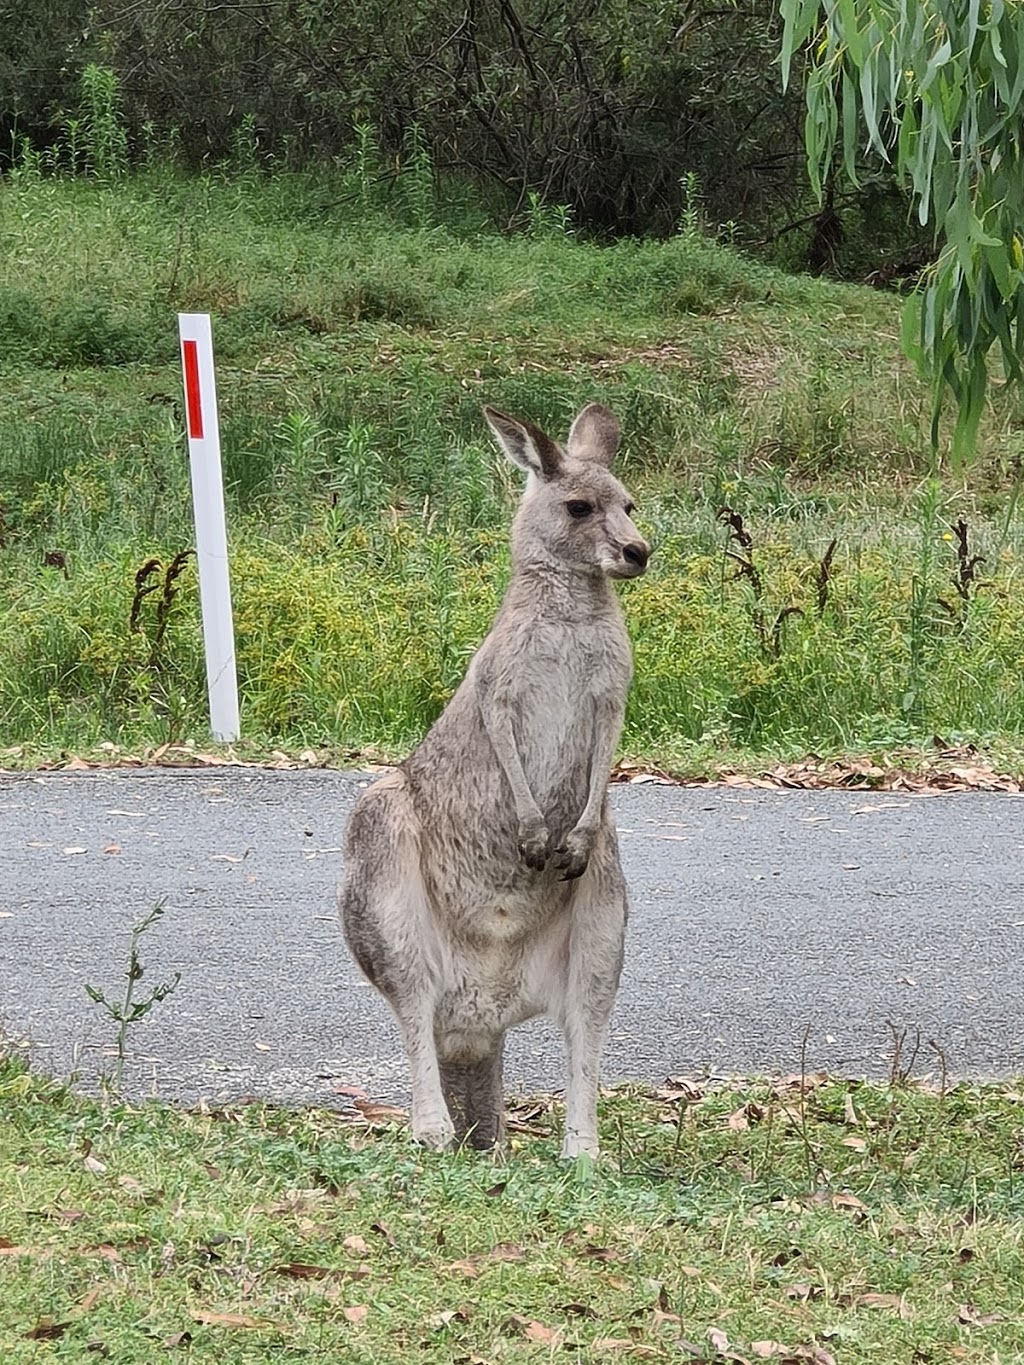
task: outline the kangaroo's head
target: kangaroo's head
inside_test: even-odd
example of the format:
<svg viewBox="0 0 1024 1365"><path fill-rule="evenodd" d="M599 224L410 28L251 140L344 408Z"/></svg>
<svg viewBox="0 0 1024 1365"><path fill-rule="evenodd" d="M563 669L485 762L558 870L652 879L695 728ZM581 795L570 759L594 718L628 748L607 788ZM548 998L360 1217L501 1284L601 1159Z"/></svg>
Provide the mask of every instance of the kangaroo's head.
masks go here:
<svg viewBox="0 0 1024 1365"><path fill-rule="evenodd" d="M634 503L609 468L619 443L620 426L610 409L594 402L583 409L574 421L564 448L530 423L513 418L487 406L483 413L507 456L530 476L513 528L513 550L520 563L552 563L570 571L633 579L646 571L650 550L631 519Z"/></svg>

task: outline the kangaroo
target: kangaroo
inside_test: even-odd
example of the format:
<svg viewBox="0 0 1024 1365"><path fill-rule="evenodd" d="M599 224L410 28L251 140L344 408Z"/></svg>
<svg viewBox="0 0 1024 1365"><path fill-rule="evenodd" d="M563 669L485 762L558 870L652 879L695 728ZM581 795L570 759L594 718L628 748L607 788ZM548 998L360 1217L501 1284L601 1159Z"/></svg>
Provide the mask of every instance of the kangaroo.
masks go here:
<svg viewBox="0 0 1024 1365"><path fill-rule="evenodd" d="M388 1001L400 1028L411 1075L413 1139L436 1150L467 1142L483 1150L501 1142L504 1129L502 1062L506 1030L540 1013L552 1017L564 1036L568 1061L563 1156L597 1155L598 1063L622 965L627 895L606 793L632 671L632 656L621 609L610 581L643 575L651 552L631 519L633 503L610 469L621 431L612 411L594 402L581 410L563 448L535 426L485 406L484 415L505 454L529 476L512 529L512 576L498 614L448 706L410 757L360 795L349 822L339 903L347 943L364 974Z"/></svg>

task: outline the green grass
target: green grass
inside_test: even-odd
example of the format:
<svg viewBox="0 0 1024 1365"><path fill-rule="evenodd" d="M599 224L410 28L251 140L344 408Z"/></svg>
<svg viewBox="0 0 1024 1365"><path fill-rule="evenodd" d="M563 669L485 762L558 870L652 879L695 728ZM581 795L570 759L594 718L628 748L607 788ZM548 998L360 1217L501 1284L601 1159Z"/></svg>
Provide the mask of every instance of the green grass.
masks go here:
<svg viewBox="0 0 1024 1365"><path fill-rule="evenodd" d="M0 1340L5 1361L176 1358L236 1363L330 1358L362 1361L773 1360L905 1365L925 1361L1012 1362L1024 1359L1021 1096L1004 1086L860 1085L811 1076L720 1087L671 1083L657 1093L614 1092L602 1101L603 1159L566 1167L557 1160L557 1115L548 1103L518 1107L510 1149L503 1159L422 1153L409 1144L405 1126L360 1100L366 1114L297 1113L256 1106L207 1113L88 1100L30 1074L10 1058L0 1066Z"/></svg>
<svg viewBox="0 0 1024 1365"><path fill-rule="evenodd" d="M499 236L459 203L449 222L441 201L413 228L357 202L352 174L190 179L156 171L108 185L21 173L0 184L0 375L6 392L0 455L0 747L11 761L114 744L127 749L205 739L205 706L195 571L185 567L161 635L151 594L131 624L136 571L154 555L165 566L191 543L187 462L181 428L175 311L195 308L213 313L232 554L244 733L257 748L406 751L439 711L488 625L507 574L506 535L518 482L487 438L479 406L489 401L563 434L578 406L595 397L614 407L625 429L621 466L656 550L649 577L622 594L636 644L637 677L622 745L626 755L691 773L730 763L930 745L933 737L978 745L1024 771L1024 696L1018 580L1024 543L1015 495L1021 421L1005 399L984 425L979 459L966 476L937 472L925 440L928 394L898 353L898 302L871 291L783 275L699 236L598 246L541 223L533 235ZM983 565L963 601L950 581L958 567L950 525L963 516ZM756 578L731 560L721 507L738 510L753 538ZM818 566L832 537L838 538L824 609L819 610Z"/></svg>

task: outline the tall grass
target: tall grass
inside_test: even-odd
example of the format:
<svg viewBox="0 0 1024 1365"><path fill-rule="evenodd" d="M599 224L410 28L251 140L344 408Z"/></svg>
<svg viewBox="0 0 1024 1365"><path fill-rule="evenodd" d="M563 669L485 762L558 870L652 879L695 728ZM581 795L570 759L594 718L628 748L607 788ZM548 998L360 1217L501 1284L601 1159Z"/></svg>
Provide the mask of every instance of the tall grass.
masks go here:
<svg viewBox="0 0 1024 1365"><path fill-rule="evenodd" d="M389 211L369 132L352 166L327 176L265 175L252 140L239 142L236 171L189 180L164 169L89 179L20 174L0 185L0 206L9 248L0 262L0 372L6 393L0 436L0 745L203 737L205 704L194 571L183 570L157 647L148 602L132 624L136 571L153 556L165 567L192 539L174 311L213 313L246 733L272 741L407 748L450 696L500 597L517 480L486 440L479 404L491 401L563 435L577 407L595 397L611 404L624 425L621 465L657 549L649 577L624 592L638 663L623 745L633 754L687 766L724 749L773 754L929 741L934 734L1020 745L1024 730L1017 581L1022 547L1013 489L1022 436L1013 412L992 413L968 483L934 468L922 432L923 389L899 359L894 305L880 294L788 276L749 262L703 235L695 219L675 241L595 246L538 204L523 236L498 236L456 217L412 134L400 193ZM962 515L984 563L961 597L951 525ZM724 506L740 514L754 539L756 577L732 559ZM837 538L825 602L820 601L820 564L830 540Z"/></svg>

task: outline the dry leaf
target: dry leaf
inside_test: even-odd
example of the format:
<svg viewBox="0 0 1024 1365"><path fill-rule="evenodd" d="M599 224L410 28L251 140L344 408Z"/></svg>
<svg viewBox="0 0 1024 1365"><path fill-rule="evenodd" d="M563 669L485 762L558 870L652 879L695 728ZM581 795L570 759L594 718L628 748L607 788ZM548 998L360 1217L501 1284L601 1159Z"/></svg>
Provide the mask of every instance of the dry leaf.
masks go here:
<svg viewBox="0 0 1024 1365"><path fill-rule="evenodd" d="M70 1321L58 1322L48 1318L40 1318L35 1327L25 1334L25 1338L31 1340L52 1340L59 1339L71 1325Z"/></svg>
<svg viewBox="0 0 1024 1365"><path fill-rule="evenodd" d="M372 1102L356 1097L353 1100L353 1105L369 1123L387 1123L397 1120L406 1120L407 1112L397 1106Z"/></svg>
<svg viewBox="0 0 1024 1365"><path fill-rule="evenodd" d="M779 1342L770 1340L752 1341L750 1347L752 1353L760 1359L770 1359L776 1356L789 1354L789 1348Z"/></svg>
<svg viewBox="0 0 1024 1365"><path fill-rule="evenodd" d="M678 1314L658 1308L653 1311L652 1320L652 1325L656 1328L667 1323L674 1325L681 1324L682 1320Z"/></svg>
<svg viewBox="0 0 1024 1365"><path fill-rule="evenodd" d="M564 1337L561 1331L536 1321L528 1321L523 1329L524 1335L527 1339L551 1346L560 1346Z"/></svg>
<svg viewBox="0 0 1024 1365"><path fill-rule="evenodd" d="M849 1193L839 1193L831 1196L831 1204L836 1209L850 1209L858 1211L866 1211L867 1207L860 1199Z"/></svg>
<svg viewBox="0 0 1024 1365"><path fill-rule="evenodd" d="M442 1268L444 1272L451 1274L458 1275L468 1279L475 1279L481 1274L479 1266L468 1260L463 1260L450 1263Z"/></svg>
<svg viewBox="0 0 1024 1365"><path fill-rule="evenodd" d="M166 1349L173 1349L180 1346L187 1346L191 1344L192 1340L192 1333L186 1329L172 1334L164 1338L161 1344Z"/></svg>
<svg viewBox="0 0 1024 1365"><path fill-rule="evenodd" d="M116 843L110 843L102 849L103 853L109 855L117 855L121 853L122 849L120 845Z"/></svg>
<svg viewBox="0 0 1024 1365"><path fill-rule="evenodd" d="M463 1305L454 1310L445 1310L432 1315L426 1319L427 1325L438 1330L446 1329L453 1321L466 1322L470 1317L469 1309Z"/></svg>
<svg viewBox="0 0 1024 1365"><path fill-rule="evenodd" d="M70 856L86 854L88 850L85 847L75 846L65 847L63 851L65 856Z"/></svg>
<svg viewBox="0 0 1024 1365"><path fill-rule="evenodd" d="M653 1358L662 1356L662 1352L656 1348L636 1342L631 1338L603 1338L592 1342L591 1350L595 1352L605 1352L627 1351L632 1355L639 1358Z"/></svg>
<svg viewBox="0 0 1024 1365"><path fill-rule="evenodd" d="M298 1279L316 1279L325 1278L336 1274L337 1272L330 1268L310 1263L292 1262L278 1265L274 1267L274 1273L286 1277Z"/></svg>
<svg viewBox="0 0 1024 1365"><path fill-rule="evenodd" d="M729 1342L726 1333L720 1329L716 1328L711 1328L708 1332L708 1338L715 1350L723 1354L729 1350Z"/></svg>
<svg viewBox="0 0 1024 1365"><path fill-rule="evenodd" d="M193 1319L202 1325L238 1328L256 1328L265 1325L258 1320L246 1315L233 1313L224 1313L202 1310L198 1310L192 1313Z"/></svg>
<svg viewBox="0 0 1024 1365"><path fill-rule="evenodd" d="M897 1310L901 1316L906 1316L904 1296L900 1295L884 1293L867 1292L856 1296L853 1300L852 1306L856 1308L870 1308L893 1309Z"/></svg>
<svg viewBox="0 0 1024 1365"><path fill-rule="evenodd" d="M342 1245L346 1250L359 1255L365 1255L369 1254L370 1249L368 1244L365 1239L358 1235L351 1235L343 1238Z"/></svg>
<svg viewBox="0 0 1024 1365"><path fill-rule="evenodd" d="M1003 1320L1003 1315L998 1313L980 1313L972 1304L961 1304L958 1308L957 1318L961 1324L974 1327L984 1327L992 1325Z"/></svg>
<svg viewBox="0 0 1024 1365"><path fill-rule="evenodd" d="M369 1309L367 1305L348 1305L343 1308L343 1315L347 1321L353 1324L360 1324L366 1319Z"/></svg>
<svg viewBox="0 0 1024 1365"><path fill-rule="evenodd" d="M842 1140L842 1145L863 1154L867 1149L867 1143L865 1139L853 1135Z"/></svg>
<svg viewBox="0 0 1024 1365"><path fill-rule="evenodd" d="M785 1293L786 1297L801 1302L805 1302L817 1296L820 1291L817 1287L807 1283L797 1283L786 1288Z"/></svg>
<svg viewBox="0 0 1024 1365"><path fill-rule="evenodd" d="M107 1173L107 1165L90 1154L83 1157L83 1165L85 1169L91 1173L99 1175Z"/></svg>

